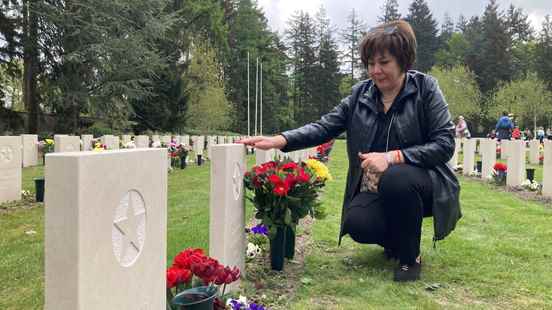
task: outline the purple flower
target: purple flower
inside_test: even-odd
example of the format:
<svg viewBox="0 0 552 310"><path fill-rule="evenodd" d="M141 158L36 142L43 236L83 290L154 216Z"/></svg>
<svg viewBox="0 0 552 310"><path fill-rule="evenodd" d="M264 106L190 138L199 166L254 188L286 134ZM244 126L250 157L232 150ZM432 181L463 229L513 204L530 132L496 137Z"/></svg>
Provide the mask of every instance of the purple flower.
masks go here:
<svg viewBox="0 0 552 310"><path fill-rule="evenodd" d="M260 224L251 228L251 231L255 234L261 234L266 236L267 234L268 236L268 228L265 226L261 224Z"/></svg>
<svg viewBox="0 0 552 310"><path fill-rule="evenodd" d="M252 303L250 304L248 309L251 310L265 310L265 308L261 305L259 305L255 303Z"/></svg>
<svg viewBox="0 0 552 310"><path fill-rule="evenodd" d="M232 307L232 310L239 310L243 309L242 306L244 305L237 300L232 299L230 302L230 306Z"/></svg>

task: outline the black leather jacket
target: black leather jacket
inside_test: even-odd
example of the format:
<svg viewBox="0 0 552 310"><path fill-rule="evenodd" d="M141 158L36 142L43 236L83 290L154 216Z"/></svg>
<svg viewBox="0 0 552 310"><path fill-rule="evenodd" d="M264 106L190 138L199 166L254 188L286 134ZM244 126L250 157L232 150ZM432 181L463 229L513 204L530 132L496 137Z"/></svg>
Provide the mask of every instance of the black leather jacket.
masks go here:
<svg viewBox="0 0 552 310"><path fill-rule="evenodd" d="M399 138L402 152L407 163L428 169L433 187L434 240L442 240L455 228L457 222L461 217L459 198L460 187L457 179L448 163L453 154L455 148L454 131L455 127L451 120L448 106L434 77L415 71L407 71L405 85L393 103L398 106L395 110L391 130L395 130ZM319 121L282 133L288 143L282 151L286 152L322 144L346 131L347 135L347 151L349 159L349 166L342 213L340 239L343 231L343 216L351 201L362 172L358 152L368 152L374 140L375 132L374 128L377 112L377 104L380 100L379 91L371 80L365 80L354 86L351 95L344 99L330 112L322 117Z"/></svg>

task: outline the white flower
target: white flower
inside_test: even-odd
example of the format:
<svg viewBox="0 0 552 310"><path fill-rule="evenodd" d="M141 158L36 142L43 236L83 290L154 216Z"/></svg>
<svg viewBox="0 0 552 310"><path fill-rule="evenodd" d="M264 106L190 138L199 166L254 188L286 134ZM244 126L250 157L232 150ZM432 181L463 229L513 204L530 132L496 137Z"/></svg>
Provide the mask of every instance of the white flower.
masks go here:
<svg viewBox="0 0 552 310"><path fill-rule="evenodd" d="M252 243L248 243L246 252L246 256L249 258L253 258L260 254L261 253L261 249L256 245Z"/></svg>
<svg viewBox="0 0 552 310"><path fill-rule="evenodd" d="M522 182L521 186L525 187L529 187L531 185L531 181L527 179L526 180Z"/></svg>
<svg viewBox="0 0 552 310"><path fill-rule="evenodd" d="M249 304L247 303L247 299L246 296L240 295L238 299L239 302L245 305Z"/></svg>

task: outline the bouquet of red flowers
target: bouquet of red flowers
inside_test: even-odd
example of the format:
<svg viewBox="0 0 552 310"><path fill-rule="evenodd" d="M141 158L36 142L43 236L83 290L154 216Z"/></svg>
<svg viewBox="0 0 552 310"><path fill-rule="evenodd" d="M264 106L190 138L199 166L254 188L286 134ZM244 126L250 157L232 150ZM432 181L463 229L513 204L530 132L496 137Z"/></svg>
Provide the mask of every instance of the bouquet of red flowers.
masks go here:
<svg viewBox="0 0 552 310"><path fill-rule="evenodd" d="M167 288L167 304L171 307L171 302L175 295L184 290L196 286L206 286L223 285L222 296L224 296L226 285L238 280L240 276L240 271L238 267L231 268L220 264L217 260L205 255L202 249L189 248L179 253L174 259L172 266L166 270ZM224 304L218 297L215 301L215 305L223 305L221 309L224 309ZM177 291L173 295L173 288Z"/></svg>
<svg viewBox="0 0 552 310"><path fill-rule="evenodd" d="M319 193L331 176L326 166L322 163L314 159L310 159L305 162L298 163L288 160L267 162L259 166L255 166L244 175L245 187L251 191L252 195L247 197L254 205L256 209L255 217L269 229L269 237L273 238L278 227L288 226L293 228L297 225L299 220L307 215L317 218L324 217L324 212L318 200Z"/></svg>
<svg viewBox="0 0 552 310"><path fill-rule="evenodd" d="M323 162L327 162L329 159L329 153L331 152L334 142L334 140L330 140L330 141L320 145L317 147L316 148L317 153L316 155L317 159Z"/></svg>

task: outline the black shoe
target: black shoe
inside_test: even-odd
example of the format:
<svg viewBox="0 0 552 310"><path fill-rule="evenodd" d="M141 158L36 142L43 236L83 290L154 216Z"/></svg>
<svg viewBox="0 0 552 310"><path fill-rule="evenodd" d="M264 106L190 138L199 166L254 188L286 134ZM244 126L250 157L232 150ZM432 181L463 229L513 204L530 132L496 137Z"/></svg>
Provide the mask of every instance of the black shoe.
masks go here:
<svg viewBox="0 0 552 310"><path fill-rule="evenodd" d="M394 276L393 280L397 282L402 282L415 281L420 279L421 269L421 263L416 262L412 265L400 265L396 268L394 272Z"/></svg>
<svg viewBox="0 0 552 310"><path fill-rule="evenodd" d="M394 260L398 259L398 254L392 249L388 248L384 248L384 255L387 260Z"/></svg>

